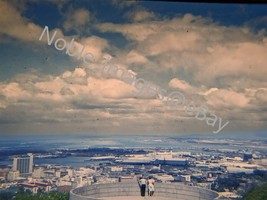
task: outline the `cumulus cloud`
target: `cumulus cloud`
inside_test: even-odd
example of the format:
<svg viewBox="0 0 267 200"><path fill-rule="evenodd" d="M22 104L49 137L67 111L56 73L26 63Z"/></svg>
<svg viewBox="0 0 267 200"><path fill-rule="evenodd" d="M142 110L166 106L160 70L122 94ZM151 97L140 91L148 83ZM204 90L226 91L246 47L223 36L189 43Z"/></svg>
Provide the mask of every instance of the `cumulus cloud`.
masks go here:
<svg viewBox="0 0 267 200"><path fill-rule="evenodd" d="M192 89L192 88L186 81L177 79L178 78L176 78L172 79L169 83L169 86L172 88L177 88L183 91L193 90Z"/></svg>
<svg viewBox="0 0 267 200"><path fill-rule="evenodd" d="M67 30L74 29L78 29L85 25L89 22L91 17L89 11L85 9L82 8L77 10L72 11L74 10L69 11L67 15L66 14L66 19L63 24L64 29Z"/></svg>
<svg viewBox="0 0 267 200"><path fill-rule="evenodd" d="M0 123L16 123L18 128L22 124L28 124L28 130L42 131L43 129L37 130L35 126L38 124L40 128L45 124L49 124L49 130L53 128L59 132L74 131L78 124L82 132L89 128L95 131L107 131L117 133L121 131L133 132L137 130L148 133L152 131L156 133L160 131L168 130L174 133L178 127L181 128L179 124L175 123L178 119L183 119L185 115L178 114L172 111L167 111L162 102L156 99L137 96L132 92L135 87L117 79L111 78L98 78L90 76L84 68L76 68L71 71L66 71L57 76L36 76L33 74L21 74L10 83L1 83L0 104L1 114L10 113L0 117ZM18 131L9 126L6 130ZM168 120L174 125L170 129ZM85 79L86 83L81 84ZM72 123L72 127L68 126ZM153 123L153 127L149 126ZM163 120L163 113L165 122Z"/></svg>
<svg viewBox="0 0 267 200"><path fill-rule="evenodd" d="M28 21L26 18L22 17L20 11L10 3L7 1L0 1L0 25L1 27L0 32L0 36L2 37L6 35L20 40L31 41L35 41L39 34L41 33L42 29L41 27L33 23Z"/></svg>
<svg viewBox="0 0 267 200"><path fill-rule="evenodd" d="M132 1L118 0L112 0L112 4L116 5L117 7L121 9L134 6L135 5L139 3L136 1Z"/></svg>
<svg viewBox="0 0 267 200"><path fill-rule="evenodd" d="M1 103L2 106L0 107L6 107L10 104L15 103L19 101L23 101L28 99L31 97L31 93L28 91L22 88L19 84L15 82L12 82L5 85L2 85L1 88L2 89L1 96L3 97Z"/></svg>
<svg viewBox="0 0 267 200"><path fill-rule="evenodd" d="M128 54L121 53L120 56L126 57L124 64L129 65L129 68L137 71L149 79L153 78L158 81L163 81L157 83L166 88L172 88L181 90L186 94L191 93L195 93L202 103L208 104L209 108L218 114L230 119L241 126L245 125L236 119L242 119L247 122L246 128L252 119L258 120L262 117L263 122L258 126L263 126L266 122L259 109L265 101L265 89L258 90L258 88L267 88L265 74L267 73L265 65L267 61L265 54L267 50L266 42L267 40L264 31L256 32L248 27L242 26L238 27L234 26L230 27L220 25L210 19L189 14L185 14L184 16L167 19L146 20L125 24L103 23L96 27L103 32L118 32L131 42L131 48ZM166 77L170 78L166 85ZM249 113L245 118L244 112ZM164 81L161 76L165 77ZM239 126L235 124L235 128Z"/></svg>
<svg viewBox="0 0 267 200"><path fill-rule="evenodd" d="M102 38L95 36L89 36L91 37L86 37L81 39L79 42L80 50L82 45L85 46L84 52L83 55L89 52L90 53L93 55L95 60L101 59L105 51L105 49L109 47L108 41Z"/></svg>
<svg viewBox="0 0 267 200"><path fill-rule="evenodd" d="M134 22L139 22L152 20L156 19L156 15L152 12L150 12L145 9L141 7L136 7L138 8L134 8L136 9L129 12L125 14L126 18L127 18Z"/></svg>
<svg viewBox="0 0 267 200"><path fill-rule="evenodd" d="M200 130L208 131L209 127L182 112L167 109L163 102L153 97L140 94L134 94L135 87L109 75L95 74L90 70L100 71L103 64L103 58L112 55L112 62L138 78L144 78L147 84L159 86L169 92L175 90L183 91L187 99L191 94L195 94L203 104L207 104L210 110L227 120L231 120L234 125L230 125L233 129L248 128L265 128L267 117L265 113L267 98L266 66L267 39L264 31L256 32L247 27L223 26L207 18L190 14L168 18L161 19L152 12L144 9L134 9L125 15L132 23L103 23L96 21L91 24L93 16L88 10L79 9L66 13L63 25L65 32L78 31L89 24L91 28L105 34L76 36L75 44L80 51L85 46L82 56L89 52L94 56L94 61L87 65L80 63L74 70L65 70L61 73L56 75L44 75L37 72L20 74L10 80L0 83L0 124L16 123L17 127L30 126L27 130L38 131L38 124L40 130L47 130L44 125L49 124L49 129L64 132L83 132L89 130L95 133L102 132L138 132L147 133L151 132L182 133ZM21 16L22 8L17 8L5 1L0 1L0 13L1 36L7 36L23 41L29 42L33 41L37 42L43 28ZM120 33L127 43L123 48L114 44L113 33ZM132 2L112 1L119 8L133 6ZM70 42L72 36L64 37L63 32L58 29L58 36ZM9 131L16 131L13 126L7 126ZM50 35L55 31L51 30Z"/></svg>
<svg viewBox="0 0 267 200"><path fill-rule="evenodd" d="M256 35L247 28L243 27L228 27L220 26L208 19L201 17L187 14L180 18L174 18L170 20L161 20L149 22L126 24L120 24L104 23L97 26L100 31L107 32L120 32L128 39L134 41L136 54L142 55L146 58L153 56L154 62L153 70L166 70L167 67L175 70L184 70L187 76L191 76L197 82L208 84L212 84L220 78L221 81L225 77L232 77L241 75L249 79L263 80L266 73L266 68L263 64L267 62L264 53L266 50L266 37L263 35Z"/></svg>
<svg viewBox="0 0 267 200"><path fill-rule="evenodd" d="M147 24L140 23L128 24L122 24L104 23L95 25L95 26L99 31L106 32L118 32L123 34L127 39L140 41L144 41L147 37L155 32L154 27L157 26L153 24L148 22Z"/></svg>
<svg viewBox="0 0 267 200"><path fill-rule="evenodd" d="M255 95L256 99L262 103L266 103L267 101L267 88L262 88L258 90L257 91Z"/></svg>
<svg viewBox="0 0 267 200"><path fill-rule="evenodd" d="M206 98L208 99L207 103L218 109L223 108L229 107L232 108L246 107L248 105L249 101L249 100L244 94L235 92L231 90L221 89L220 90L216 90L208 94Z"/></svg>
<svg viewBox="0 0 267 200"><path fill-rule="evenodd" d="M140 63L147 63L149 61L146 57L139 53L134 50L130 51L126 56L126 62L127 64Z"/></svg>
<svg viewBox="0 0 267 200"><path fill-rule="evenodd" d="M21 12L25 9L23 5L25 4L19 4L22 5L22 8L19 6L14 6L11 2L5 1L0 1L0 27L1 25L0 34L0 42L5 42L11 40L7 40L6 36L17 39L17 40L27 42L37 42L39 37L44 29L42 27L30 21L26 18L21 15ZM53 31L57 31L59 36L63 37L63 33L60 29L56 29Z"/></svg>
<svg viewBox="0 0 267 200"><path fill-rule="evenodd" d="M75 36L64 36L61 31L61 30L58 29L50 30L48 26L45 26L42 31L42 32L38 37L40 41L47 44L47 45L52 44L49 48L53 48L59 49L64 52L76 61L78 61L79 60L81 65L85 63L88 64L88 63L92 63L92 64L97 61L99 62L105 53L103 51L109 47L108 41L107 40L94 35L82 37L77 39ZM60 42L57 43L57 39L59 39L60 37ZM59 46L63 44L63 43L64 41L64 46Z"/></svg>

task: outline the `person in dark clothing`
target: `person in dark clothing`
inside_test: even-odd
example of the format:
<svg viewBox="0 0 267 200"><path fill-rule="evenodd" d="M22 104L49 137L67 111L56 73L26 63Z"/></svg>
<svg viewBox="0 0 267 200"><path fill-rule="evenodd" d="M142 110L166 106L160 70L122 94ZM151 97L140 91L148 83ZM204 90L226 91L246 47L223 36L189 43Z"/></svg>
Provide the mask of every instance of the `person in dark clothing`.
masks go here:
<svg viewBox="0 0 267 200"><path fill-rule="evenodd" d="M141 196L145 196L146 190L146 179L143 178L145 177L141 177L139 180L139 184L140 188Z"/></svg>

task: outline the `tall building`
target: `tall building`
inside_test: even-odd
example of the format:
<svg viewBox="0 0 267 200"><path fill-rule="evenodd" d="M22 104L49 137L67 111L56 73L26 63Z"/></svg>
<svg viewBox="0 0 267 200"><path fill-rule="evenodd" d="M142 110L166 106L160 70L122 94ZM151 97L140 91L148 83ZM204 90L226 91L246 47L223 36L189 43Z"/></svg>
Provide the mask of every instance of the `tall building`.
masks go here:
<svg viewBox="0 0 267 200"><path fill-rule="evenodd" d="M33 170L33 154L29 153L29 154L26 155L28 156L18 157L14 158L13 161L13 171L18 171L20 172L20 176L27 176L31 174L32 174Z"/></svg>

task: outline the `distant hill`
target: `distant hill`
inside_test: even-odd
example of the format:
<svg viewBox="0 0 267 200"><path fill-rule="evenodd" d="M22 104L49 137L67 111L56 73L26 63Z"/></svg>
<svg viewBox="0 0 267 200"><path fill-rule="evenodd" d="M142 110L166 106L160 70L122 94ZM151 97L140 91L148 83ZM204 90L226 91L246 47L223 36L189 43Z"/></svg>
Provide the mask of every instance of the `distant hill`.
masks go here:
<svg viewBox="0 0 267 200"><path fill-rule="evenodd" d="M211 139L240 139L259 140L266 140L267 132L267 130L259 130L257 131L249 131L231 132L225 132L217 134L208 133L206 134L184 134L176 136L170 136L174 138L176 137L179 138L193 138L202 139L206 138Z"/></svg>

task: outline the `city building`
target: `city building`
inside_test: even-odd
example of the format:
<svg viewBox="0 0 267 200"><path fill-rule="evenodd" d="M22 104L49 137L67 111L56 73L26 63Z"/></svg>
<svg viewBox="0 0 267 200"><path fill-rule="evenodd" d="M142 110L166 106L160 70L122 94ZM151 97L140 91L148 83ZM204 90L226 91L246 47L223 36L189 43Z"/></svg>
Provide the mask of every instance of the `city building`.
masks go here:
<svg viewBox="0 0 267 200"><path fill-rule="evenodd" d="M252 159L252 153L247 153L249 152L245 153L244 152L243 159L244 162L251 160L249 159Z"/></svg>
<svg viewBox="0 0 267 200"><path fill-rule="evenodd" d="M38 191L38 186L32 183L21 183L20 185L24 188L25 192L26 190L30 190L33 194L36 194Z"/></svg>
<svg viewBox="0 0 267 200"><path fill-rule="evenodd" d="M190 182L191 180L191 176L189 175L178 175L176 180L178 181L185 182Z"/></svg>
<svg viewBox="0 0 267 200"><path fill-rule="evenodd" d="M33 171L32 177L35 178L39 178L44 177L44 168L42 167L36 167Z"/></svg>
<svg viewBox="0 0 267 200"><path fill-rule="evenodd" d="M20 172L18 171L9 171L8 175L7 176L7 180L9 181L13 181L17 180L20 174Z"/></svg>
<svg viewBox="0 0 267 200"><path fill-rule="evenodd" d="M6 180L9 172L11 170L8 168L0 168L0 180Z"/></svg>
<svg viewBox="0 0 267 200"><path fill-rule="evenodd" d="M17 157L16 156L13 160L13 171L19 171L20 175L21 176L23 177L31 175L33 171L33 154L29 153L28 152L27 156Z"/></svg>

